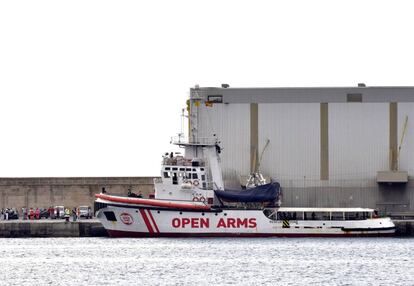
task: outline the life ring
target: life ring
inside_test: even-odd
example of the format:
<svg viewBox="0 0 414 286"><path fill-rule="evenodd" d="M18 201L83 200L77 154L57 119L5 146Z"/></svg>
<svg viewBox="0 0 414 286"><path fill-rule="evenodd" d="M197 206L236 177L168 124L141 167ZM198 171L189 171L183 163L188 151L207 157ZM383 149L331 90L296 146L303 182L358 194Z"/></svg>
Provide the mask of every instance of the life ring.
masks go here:
<svg viewBox="0 0 414 286"><path fill-rule="evenodd" d="M206 200L204 196L203 196L199 198L200 203L201 202L205 202Z"/></svg>
<svg viewBox="0 0 414 286"><path fill-rule="evenodd" d="M193 201L196 202L200 201L199 200L199 198L197 197L193 197Z"/></svg>
<svg viewBox="0 0 414 286"><path fill-rule="evenodd" d="M193 183L194 186L198 186L199 185L199 181L198 180L194 180Z"/></svg>
<svg viewBox="0 0 414 286"><path fill-rule="evenodd" d="M189 180L184 180L183 183L186 183L191 184L193 183Z"/></svg>

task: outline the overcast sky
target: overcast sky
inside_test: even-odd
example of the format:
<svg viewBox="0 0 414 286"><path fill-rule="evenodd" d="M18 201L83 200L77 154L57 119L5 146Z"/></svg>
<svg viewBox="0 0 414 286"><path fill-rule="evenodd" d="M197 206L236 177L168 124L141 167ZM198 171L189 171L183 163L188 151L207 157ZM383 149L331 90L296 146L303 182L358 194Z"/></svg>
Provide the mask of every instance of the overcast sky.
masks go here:
<svg viewBox="0 0 414 286"><path fill-rule="evenodd" d="M233 87L332 86L355 86L359 81L370 85L414 85L414 55L413 34L414 22L412 1L341 1L278 1L155 1L32 1L0 1L0 176L136 176L159 175L161 154L170 149L169 138L180 131L180 115L192 85L215 86L226 83Z"/></svg>

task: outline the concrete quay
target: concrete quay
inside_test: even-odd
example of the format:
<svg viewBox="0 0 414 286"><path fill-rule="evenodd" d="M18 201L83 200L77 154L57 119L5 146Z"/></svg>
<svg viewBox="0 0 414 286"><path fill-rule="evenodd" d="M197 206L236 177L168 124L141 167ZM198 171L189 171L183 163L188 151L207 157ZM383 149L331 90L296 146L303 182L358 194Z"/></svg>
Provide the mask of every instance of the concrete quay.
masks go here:
<svg viewBox="0 0 414 286"><path fill-rule="evenodd" d="M107 236L107 232L96 218L91 220L81 220L74 222L67 222L64 220L40 220L36 221L20 220L0 221L0 238L14 238L37 237L102 237ZM414 237L414 220L394 220L396 227L396 236L401 237Z"/></svg>
<svg viewBox="0 0 414 286"><path fill-rule="evenodd" d="M35 221L19 220L0 221L0 238L15 238L38 237L98 237L107 236L107 232L96 218L89 220L81 220L74 222L67 222L64 220L41 220Z"/></svg>
<svg viewBox="0 0 414 286"><path fill-rule="evenodd" d="M410 219L412 220L393 220L394 223L396 227L396 236L410 237L414 237L414 219Z"/></svg>

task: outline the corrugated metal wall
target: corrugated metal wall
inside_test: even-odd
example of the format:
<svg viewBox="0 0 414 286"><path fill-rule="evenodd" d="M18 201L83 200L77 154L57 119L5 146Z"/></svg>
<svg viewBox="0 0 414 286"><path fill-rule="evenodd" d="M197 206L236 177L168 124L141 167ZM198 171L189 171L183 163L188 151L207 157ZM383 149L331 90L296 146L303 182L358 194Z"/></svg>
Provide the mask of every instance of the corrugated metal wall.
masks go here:
<svg viewBox="0 0 414 286"><path fill-rule="evenodd" d="M261 169L264 174L278 180L284 189L283 202L285 206L356 206L371 207L389 211L405 211L414 210L414 185L412 180L406 185L397 186L377 185L376 180L377 171L389 169L390 103L328 103L329 170L329 181L320 181L321 134L320 103L267 103L258 105L258 131L259 155L268 138L271 142L264 154ZM239 176L250 174L250 104L232 104L214 104L212 108L201 105L199 109L199 137L210 137L215 133L222 142L222 168L226 186L231 187L239 183ZM400 156L400 169L408 171L410 176L414 176L414 103L398 103L398 133L400 138L405 116L409 117L407 133Z"/></svg>
<svg viewBox="0 0 414 286"><path fill-rule="evenodd" d="M258 104L258 122L259 156L268 138L271 142L264 154L261 164L261 171L266 175L281 181L292 187L327 186L345 186L347 182L352 185L361 185L360 181L367 181L371 186L375 181L377 171L389 169L389 103L329 103L329 182L320 182L320 103L284 103L282 104ZM215 133L222 142L223 151L222 156L222 166L225 180L229 181L234 180L238 181L240 175L248 175L250 163L250 104L214 104L213 107L199 106L199 137L209 137ZM410 165L413 170L412 160L408 151L414 147L414 136L408 132L405 142L407 153L402 157L401 166ZM400 117L411 111L410 104L406 104L407 113L400 103L399 108Z"/></svg>
<svg viewBox="0 0 414 286"><path fill-rule="evenodd" d="M408 121L407 128L404 141L403 142L400 154L400 170L408 171L409 176L414 176L414 103L398 103L398 135L399 133L398 139L400 144L401 135L403 130L403 126L405 118L405 116L408 116Z"/></svg>
<svg viewBox="0 0 414 286"><path fill-rule="evenodd" d="M329 176L331 181L344 180L357 180L372 179L376 177L377 171L389 169L389 103L331 103L329 107Z"/></svg>
<svg viewBox="0 0 414 286"><path fill-rule="evenodd" d="M265 151L261 165L261 169L264 175L267 175L280 181L282 185L289 179L290 185L297 186L303 186L304 181L308 180L312 181L319 180L320 158L320 104L314 103L309 103L297 104L288 103L284 104L259 104L258 112L259 122L259 154L261 153L268 138L271 141Z"/></svg>
<svg viewBox="0 0 414 286"><path fill-rule="evenodd" d="M214 133L221 140L223 151L221 154L223 174L223 178L227 185L233 185L239 181L239 175L249 174L250 162L250 104L215 104L211 107L207 107L202 104L199 108L199 137L211 137Z"/></svg>

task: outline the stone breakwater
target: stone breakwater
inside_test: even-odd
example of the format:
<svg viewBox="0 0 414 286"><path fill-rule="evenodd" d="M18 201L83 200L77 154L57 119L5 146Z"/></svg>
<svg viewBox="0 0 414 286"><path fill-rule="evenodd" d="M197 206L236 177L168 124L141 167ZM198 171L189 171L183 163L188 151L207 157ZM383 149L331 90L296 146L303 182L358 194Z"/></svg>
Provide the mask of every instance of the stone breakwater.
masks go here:
<svg viewBox="0 0 414 286"><path fill-rule="evenodd" d="M141 193L144 197L148 197L152 193L154 188L153 177L48 177L42 178L0 178L0 208L16 208L21 215L22 207L29 208L47 208L51 206L64 206L71 209L82 205L93 206L95 198L94 195L101 192L103 186L108 193L122 195L126 195L130 189L134 193Z"/></svg>

